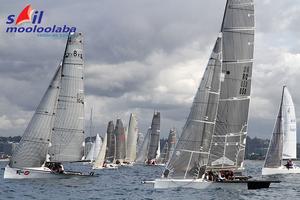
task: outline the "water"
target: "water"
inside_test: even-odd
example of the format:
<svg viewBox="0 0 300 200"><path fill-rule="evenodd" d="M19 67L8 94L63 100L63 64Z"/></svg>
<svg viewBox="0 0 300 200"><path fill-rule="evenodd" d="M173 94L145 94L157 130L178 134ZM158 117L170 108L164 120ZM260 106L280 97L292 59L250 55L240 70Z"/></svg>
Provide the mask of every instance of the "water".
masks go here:
<svg viewBox="0 0 300 200"><path fill-rule="evenodd" d="M63 199L90 199L119 200L123 199L138 200L142 199L151 200L161 199L164 200L177 200L181 199L194 200L203 199L207 200L212 199L253 199L257 200L262 199L282 199L286 200L291 199L295 200L300 199L300 175L289 175L280 178L283 182L276 184L271 184L270 189L237 191L231 191L220 189L211 189L206 191L193 189L180 189L154 190L151 185L140 184L142 180L151 180L159 177L163 169L158 166L152 167L135 166L131 167L123 167L117 170L97 170L98 177L75 177L67 179L31 180L3 180L3 170L0 171L0 199ZM245 165L247 174L255 177L259 177L261 172L262 161L246 161ZM0 161L0 168L5 167L6 163Z"/></svg>

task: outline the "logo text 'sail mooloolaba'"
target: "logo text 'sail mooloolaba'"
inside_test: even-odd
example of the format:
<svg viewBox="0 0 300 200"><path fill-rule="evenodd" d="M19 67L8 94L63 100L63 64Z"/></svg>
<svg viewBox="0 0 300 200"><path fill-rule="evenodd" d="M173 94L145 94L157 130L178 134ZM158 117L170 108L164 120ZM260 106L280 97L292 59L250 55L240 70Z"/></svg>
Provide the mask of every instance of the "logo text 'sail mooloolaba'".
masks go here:
<svg viewBox="0 0 300 200"><path fill-rule="evenodd" d="M7 34L8 33L24 33L22 32L31 33L63 33L76 32L76 27L70 27L66 25L59 26L55 25L45 27L40 25L42 21L44 11L39 11L32 9L31 5L27 5L21 12L18 16L17 19L15 15L9 15L7 18L6 24L9 25L6 29ZM22 24L26 22L28 22L27 26L19 26Z"/></svg>

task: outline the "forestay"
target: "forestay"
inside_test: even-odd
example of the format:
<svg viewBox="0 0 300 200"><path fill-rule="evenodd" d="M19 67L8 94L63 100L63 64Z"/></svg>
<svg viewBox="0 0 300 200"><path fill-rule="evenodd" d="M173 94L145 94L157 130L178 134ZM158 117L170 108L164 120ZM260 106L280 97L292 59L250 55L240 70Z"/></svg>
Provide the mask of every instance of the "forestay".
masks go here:
<svg viewBox="0 0 300 200"><path fill-rule="evenodd" d="M170 172L170 176L181 178L195 178L199 176L200 171L200 167L205 166L207 163L209 150L211 139L214 129L219 98L221 74L221 46L222 40L220 36L216 41L214 48L196 94L187 120L172 156L166 168L166 173Z"/></svg>
<svg viewBox="0 0 300 200"><path fill-rule="evenodd" d="M51 141L52 145L49 151L51 161L56 161L60 162L67 161L77 161L82 159L83 155L84 133L84 75L83 52L83 38L81 33L73 33L68 38L62 65L61 86L55 120Z"/></svg>
<svg viewBox="0 0 300 200"><path fill-rule="evenodd" d="M17 146L12 156L9 163L10 167L40 167L44 164L48 150L53 123L53 119L55 115L55 112L59 90L61 77L61 66L59 66L48 88L38 106L26 129L19 144Z"/></svg>
<svg viewBox="0 0 300 200"><path fill-rule="evenodd" d="M252 71L254 43L254 7L253 0L228 0L226 6L221 30L222 34L222 70L223 78L221 85L220 97L214 134L211 143L210 156L208 166L211 168L222 168L239 169L243 167L248 121L248 117L250 98Z"/></svg>

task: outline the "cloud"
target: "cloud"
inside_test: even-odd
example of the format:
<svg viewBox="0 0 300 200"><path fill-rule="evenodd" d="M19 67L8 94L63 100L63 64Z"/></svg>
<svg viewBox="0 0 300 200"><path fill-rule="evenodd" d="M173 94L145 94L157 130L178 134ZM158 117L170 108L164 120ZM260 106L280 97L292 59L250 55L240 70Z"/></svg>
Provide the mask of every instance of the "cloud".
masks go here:
<svg viewBox="0 0 300 200"><path fill-rule="evenodd" d="M178 0L154 1L132 0L117 1L113 0L99 1L93 0L88 3L76 2L62 2L55 4L51 1L32 1L33 8L45 11L43 21L45 25L56 24L68 24L76 26L78 30L84 33L85 63L86 119L88 127L89 109L93 107L96 132L105 133L108 120L122 118L127 125L130 112L137 112L140 131L145 132L151 122L153 111L160 110L162 117L162 135L166 136L169 128L175 126L180 132L188 114L193 98L200 81L214 43L220 29L225 4L223 0L204 1L194 0L184 1ZM249 135L270 138L279 103L282 86L287 85L294 99L297 116L300 116L298 84L300 59L297 21L300 17L300 3L293 0L280 1L256 0L256 24L255 61L253 71L252 95L249 124ZM42 38L31 34L7 34L0 29L0 82L1 86L0 111L0 135L21 135L47 87L53 74L63 55L65 44L65 39ZM0 9L0 27L5 27L6 15L19 13L25 6L17 1L11 1L11 3L2 5Z"/></svg>

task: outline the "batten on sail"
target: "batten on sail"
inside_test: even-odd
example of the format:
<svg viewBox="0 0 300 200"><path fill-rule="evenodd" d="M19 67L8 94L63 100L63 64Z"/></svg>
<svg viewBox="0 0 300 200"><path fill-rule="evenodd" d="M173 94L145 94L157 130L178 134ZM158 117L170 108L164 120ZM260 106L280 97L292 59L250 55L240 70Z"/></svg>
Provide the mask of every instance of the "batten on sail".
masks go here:
<svg viewBox="0 0 300 200"><path fill-rule="evenodd" d="M17 146L10 160L9 167L41 167L45 162L51 135L52 128L53 122L53 118L55 115L56 104L59 92L61 75L61 66L59 66L49 86L36 110L25 131L20 142Z"/></svg>
<svg viewBox="0 0 300 200"><path fill-rule="evenodd" d="M50 156L50 160L55 162L72 161L76 161L81 160L83 156L84 130L84 85L83 81L84 77L83 48L83 38L81 33L74 33L69 36L66 48L62 65L61 88L58 99L58 104L56 114L51 141L52 141L52 145L49 150Z"/></svg>

